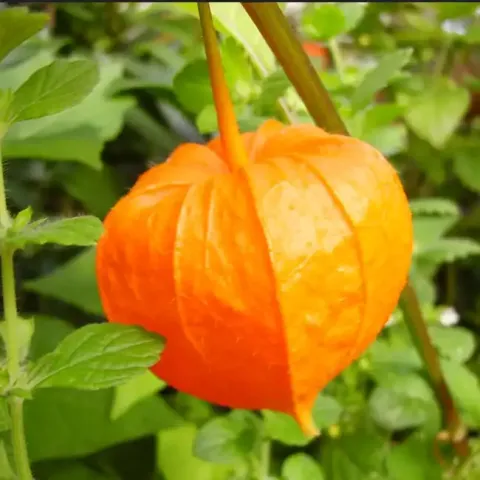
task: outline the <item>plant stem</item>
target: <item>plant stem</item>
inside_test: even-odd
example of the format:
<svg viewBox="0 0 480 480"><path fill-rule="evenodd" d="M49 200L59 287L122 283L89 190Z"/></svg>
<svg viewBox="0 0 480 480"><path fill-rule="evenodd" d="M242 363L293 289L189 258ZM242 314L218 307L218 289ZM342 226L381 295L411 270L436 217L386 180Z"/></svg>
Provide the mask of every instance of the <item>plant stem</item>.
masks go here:
<svg viewBox="0 0 480 480"><path fill-rule="evenodd" d="M232 170L246 166L249 162L247 154L239 131L234 109L231 101L227 85L223 71L222 62L217 43L216 32L214 28L210 7L208 2L202 3L198 2L198 8L203 36L215 106L219 127L220 135L226 156Z"/></svg>
<svg viewBox="0 0 480 480"><path fill-rule="evenodd" d="M335 38L329 41L329 45L333 60L333 62L337 70L340 79L343 85L345 82L345 72L343 59L341 51L338 44L338 42Z"/></svg>
<svg viewBox="0 0 480 480"><path fill-rule="evenodd" d="M12 440L14 457L17 475L19 480L33 480L33 476L31 472L25 436L24 431L23 398L13 397L9 398L10 409L10 413L12 421Z"/></svg>
<svg viewBox="0 0 480 480"><path fill-rule="evenodd" d="M454 403L443 375L437 353L429 338L427 327L423 319L419 302L415 292L411 284L407 284L402 294L401 303L402 309L405 316L406 324L416 347L424 362L437 398L443 409L444 421L449 434L450 441L460 457L467 457L469 454L469 449L467 431L460 418L455 408Z"/></svg>
<svg viewBox="0 0 480 480"><path fill-rule="evenodd" d="M276 3L260 2L262 3L241 3L255 24L270 47L301 98L312 117L317 124L331 133L345 133L345 127L327 91L323 85L316 71L295 35L288 21Z"/></svg>
<svg viewBox="0 0 480 480"><path fill-rule="evenodd" d="M11 384L17 380L20 372L20 361L17 340L17 310L15 288L14 263L13 264L14 250L3 244L1 254L2 289L4 309L5 333L5 343L7 355L7 367ZM12 422L11 433L16 472L19 480L32 480L33 477L30 468L24 432L23 407L23 399L11 395L9 399L10 413ZM5 186L0 143L0 221L2 229L7 229L11 222L6 203Z"/></svg>
<svg viewBox="0 0 480 480"><path fill-rule="evenodd" d="M330 132L348 135L348 132L331 99L309 59L302 48L287 20L276 3L241 3L271 48L317 125ZM460 457L468 457L469 451L467 432L461 421L442 373L436 351L431 342L415 291L409 282L403 291L401 305L405 319L415 345L424 362L437 397L442 406L446 425L448 429L450 441Z"/></svg>

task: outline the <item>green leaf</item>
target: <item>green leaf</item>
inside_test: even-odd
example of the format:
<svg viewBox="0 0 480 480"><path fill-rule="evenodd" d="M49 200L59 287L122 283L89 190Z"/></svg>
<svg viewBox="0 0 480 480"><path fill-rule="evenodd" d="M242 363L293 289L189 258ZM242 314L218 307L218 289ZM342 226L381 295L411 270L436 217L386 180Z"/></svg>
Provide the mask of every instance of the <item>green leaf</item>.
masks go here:
<svg viewBox="0 0 480 480"><path fill-rule="evenodd" d="M417 255L428 260L430 262L439 265L445 263L451 263L455 261L473 256L480 255L480 243L468 238L458 238L450 237L448 238L442 238L425 245L420 249L418 251Z"/></svg>
<svg viewBox="0 0 480 480"><path fill-rule="evenodd" d="M111 99L108 90L109 86L123 74L123 64L119 61L105 58L99 66L100 70L100 80L94 89L82 102L68 110L57 114L14 124L9 130L4 140L4 151L5 157L24 158L30 156L50 160L78 161L99 169L101 165L100 153L105 142L114 138L118 135L123 125L126 112L135 105L134 99L127 97ZM15 78L13 84L17 84L19 78Z"/></svg>
<svg viewBox="0 0 480 480"><path fill-rule="evenodd" d="M56 220L44 219L31 223L20 230L9 234L7 237L7 243L11 246L18 249L22 249L29 245L42 245L48 243L52 243L61 245L91 246L95 245L103 230L102 222L97 218L93 216L80 216L80 217L60 219Z"/></svg>
<svg viewBox="0 0 480 480"><path fill-rule="evenodd" d="M177 392L171 404L176 411L189 423L192 423L196 425L202 425L209 420L216 414L211 404L207 402L181 392Z"/></svg>
<svg viewBox="0 0 480 480"><path fill-rule="evenodd" d="M55 114L74 106L86 98L91 92L98 81L98 71L95 63L90 60L77 60L73 61L63 60L55 60L54 62L38 70L24 83L16 90L10 109L10 121L16 122L38 118Z"/></svg>
<svg viewBox="0 0 480 480"><path fill-rule="evenodd" d="M16 124L10 129L3 143L3 153L6 158L39 158L44 160L59 161L78 161L98 170L102 167L101 156L104 142L95 129L88 127L79 127L71 130L54 133L48 133L48 127L45 131L23 138L23 131L14 129L17 125L21 126L25 124Z"/></svg>
<svg viewBox="0 0 480 480"><path fill-rule="evenodd" d="M321 449L321 462L324 472L325 477L329 480L366 480L366 478L377 478L382 480L386 480L383 476L385 455L388 450L388 438L375 427L367 416L364 416L353 432L345 434L336 439L325 439Z"/></svg>
<svg viewBox="0 0 480 480"><path fill-rule="evenodd" d="M207 462L194 456L193 451L193 446L197 430L195 426L191 425L186 425L181 427L162 431L157 437L157 461L158 469L165 480L184 480L188 479L203 480L230 480L229 467L228 467Z"/></svg>
<svg viewBox="0 0 480 480"><path fill-rule="evenodd" d="M117 169L106 165L100 170L93 169L85 165L78 164L69 166L65 171L57 169L54 175L54 182L61 185L70 196L81 202L85 209L97 217L104 218L108 212L120 198L123 194L125 190L124 186Z"/></svg>
<svg viewBox="0 0 480 480"><path fill-rule="evenodd" d="M475 192L480 192L480 161L478 157L478 151L479 143L474 148L466 149L468 148L461 149L453 153L453 171L464 185L469 189Z"/></svg>
<svg viewBox="0 0 480 480"><path fill-rule="evenodd" d="M273 71L275 63L274 55L253 22L245 11L240 3L212 2L211 7L212 15L214 19L216 27L229 34L241 44L251 58L252 62L263 75ZM187 13L198 17L198 12L196 3L186 2L184 3L176 3L175 7L181 9Z"/></svg>
<svg viewBox="0 0 480 480"><path fill-rule="evenodd" d="M288 89L291 88L291 84L287 76L284 71L280 69L265 77L260 84L260 93L258 98L254 103L254 107L257 112L263 115L275 112L276 107L276 103L281 97L285 95Z"/></svg>
<svg viewBox="0 0 480 480"><path fill-rule="evenodd" d="M58 343L70 333L74 330L72 324L64 320L44 315L36 315L33 317L35 326L30 346L29 357L30 360L36 360L54 350Z"/></svg>
<svg viewBox="0 0 480 480"><path fill-rule="evenodd" d="M438 149L443 148L460 124L469 107L469 92L465 88L457 86L450 79L440 78L434 81L432 85L427 85L424 93L412 99L406 111L405 118L408 125L419 137L428 142L434 147Z"/></svg>
<svg viewBox="0 0 480 480"><path fill-rule="evenodd" d="M33 210L30 206L25 209L19 212L14 219L10 230L14 232L18 232L20 231L30 223L33 214Z"/></svg>
<svg viewBox="0 0 480 480"><path fill-rule="evenodd" d="M209 78L208 67L206 60L200 59L186 65L175 77L173 83L173 89L177 98L184 108L193 113L199 113L205 106L213 104L213 96Z"/></svg>
<svg viewBox="0 0 480 480"><path fill-rule="evenodd" d="M314 8L310 11L307 11L303 17L303 26L308 36L319 41L326 41L346 31L347 25L345 16L341 9L336 5L330 4L315 4Z"/></svg>
<svg viewBox="0 0 480 480"><path fill-rule="evenodd" d="M30 389L50 387L72 387L77 389L92 390L108 388L122 383L138 375L158 361L164 344L163 340L158 336L138 327L107 323L101 324L88 325L77 330L64 339L52 353L46 355L37 361L31 368L28 375L28 381Z"/></svg>
<svg viewBox="0 0 480 480"><path fill-rule="evenodd" d="M141 375L134 377L130 380L116 388L114 401L112 407L111 416L112 420L115 420L124 414L134 405L140 401L162 390L166 385L166 383L153 374L151 371L147 370Z"/></svg>
<svg viewBox="0 0 480 480"><path fill-rule="evenodd" d="M313 439L304 435L296 421L290 416L283 413L264 410L263 412L266 434L272 439L283 443L287 445L298 446L303 446L308 444ZM339 421L343 408L335 398L323 394L319 394L314 405L312 414L316 425L319 429L323 429L335 424Z"/></svg>
<svg viewBox="0 0 480 480"><path fill-rule="evenodd" d="M32 13L25 7L10 7L0 10L0 62L15 48L47 26L49 17L43 13Z"/></svg>
<svg viewBox="0 0 480 480"><path fill-rule="evenodd" d="M365 9L366 5L358 2L354 3L342 3L336 4L342 12L344 16L345 20L345 32L348 32L356 28L363 18L365 13Z"/></svg>
<svg viewBox="0 0 480 480"><path fill-rule="evenodd" d="M26 290L35 292L67 303L95 315L103 315L103 311L98 291L95 273L95 249L91 248L86 250L58 268L51 273L36 279L25 282L24 287Z"/></svg>
<svg viewBox="0 0 480 480"><path fill-rule="evenodd" d="M384 156L389 157L398 154L406 150L407 147L408 135L406 127L401 124L393 125L379 127L371 130L367 133L363 133L360 137L360 139L368 143L380 151Z"/></svg>
<svg viewBox="0 0 480 480"><path fill-rule="evenodd" d="M25 418L27 441L31 461L77 457L82 457L115 445L151 435L156 435L159 431L180 426L184 421L160 396L151 396L137 403L124 415L116 421L110 420L110 412L115 389L92 391L53 389L37 389L33 399L25 403ZM32 340L31 355L33 360L53 350L59 341L75 329L69 324L59 319L35 316L35 332Z"/></svg>
<svg viewBox="0 0 480 480"><path fill-rule="evenodd" d="M261 422L252 412L236 410L225 416L216 418L206 423L198 432L194 445L194 454L201 459L214 463L225 464L233 464L242 462L258 448Z"/></svg>
<svg viewBox="0 0 480 480"><path fill-rule="evenodd" d="M42 460L78 457L82 457L122 443L157 434L163 429L169 429L181 425L183 421L160 396L151 396L138 403L116 421L110 420L110 409L113 398L113 388L97 391L86 391L66 389L41 389L36 391L33 399L25 403L25 420L30 459L34 462Z"/></svg>
<svg viewBox="0 0 480 480"><path fill-rule="evenodd" d="M351 101L353 109L359 110L365 107L371 100L376 92L386 87L389 83L409 61L413 52L412 49L398 50L392 53L385 54L379 61L376 67L367 73L353 93Z"/></svg>
<svg viewBox="0 0 480 480"><path fill-rule="evenodd" d="M387 467L390 480L442 480L442 469L437 459L434 454L434 446L432 440L427 440L423 434L413 434L405 441L392 449L387 458Z"/></svg>
<svg viewBox="0 0 480 480"><path fill-rule="evenodd" d="M444 198L431 198L423 198L415 199L410 201L410 207L413 215L435 214L438 215L460 217L460 210L456 203L451 200Z"/></svg>
<svg viewBox="0 0 480 480"><path fill-rule="evenodd" d="M302 453L298 453L288 457L284 462L282 466L282 480L324 480L324 476L321 467L317 464L313 458L306 454Z"/></svg>
<svg viewBox="0 0 480 480"><path fill-rule="evenodd" d="M413 374L398 377L388 385L376 387L369 398L369 407L371 415L377 424L389 431L393 431L416 427L423 425L428 422L434 412L438 410L435 401L433 393L425 380L418 376Z"/></svg>
<svg viewBox="0 0 480 480"><path fill-rule="evenodd" d="M470 330L462 327L429 326L429 332L432 342L442 356L458 363L464 363L468 361L474 353L476 346L475 337Z"/></svg>
<svg viewBox="0 0 480 480"><path fill-rule="evenodd" d="M465 366L446 359L441 359L441 365L445 378L447 384L455 401L459 408L465 421L469 427L476 428L480 428L480 386L479 379Z"/></svg>
<svg viewBox="0 0 480 480"><path fill-rule="evenodd" d="M227 72L230 79L231 87L230 91L232 98L244 101L248 100L252 92L253 82L253 77L251 65L241 45L231 37L227 37L220 45L222 60L222 64L225 72Z"/></svg>
<svg viewBox="0 0 480 480"><path fill-rule="evenodd" d="M2 89L0 92L0 139L6 131L6 125L4 125L8 123L8 113L10 109L13 99L14 95L12 89Z"/></svg>
<svg viewBox="0 0 480 480"><path fill-rule="evenodd" d="M415 242L417 243L417 248L427 247L442 238L458 220L456 216L450 215L446 216L417 216L413 218L413 222Z"/></svg>

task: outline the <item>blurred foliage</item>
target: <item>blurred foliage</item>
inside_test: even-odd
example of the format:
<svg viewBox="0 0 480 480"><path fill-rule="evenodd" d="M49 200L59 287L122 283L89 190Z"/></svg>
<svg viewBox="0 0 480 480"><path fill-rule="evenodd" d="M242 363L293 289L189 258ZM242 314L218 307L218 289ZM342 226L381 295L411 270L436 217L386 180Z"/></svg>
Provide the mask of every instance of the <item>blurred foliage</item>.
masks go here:
<svg viewBox="0 0 480 480"><path fill-rule="evenodd" d="M480 3L425 3L395 2L391 3L310 3L284 7L353 135L372 144L388 156L400 174L411 202L415 232L415 251L411 274L451 391L471 434L472 456L454 476L450 463L452 452L435 440L441 429L441 413L399 311L395 311L381 335L366 354L327 386L316 402L314 418L323 435L313 441L306 439L291 418L274 412L227 411L171 389L147 374L118 387L93 392L55 389L42 390L26 403L27 444L38 480L246 480L252 478L275 480L399 480L476 479L480 474L480 445L475 439L480 429L480 393L477 340L480 333L480 83ZM9 206L15 214L31 206L37 215L70 217L84 212L101 218L148 166L163 161L181 141L203 142L216 134L216 119L195 5L191 3L106 3L32 4L32 10L49 12L50 26L8 54L0 63L0 89L15 88L54 59L85 57L97 63L100 78L92 93L71 109L44 118L29 117L11 127L3 143ZM93 248L69 250L31 246L17 260L19 310L36 318L31 350L32 360L52 350L71 330L103 318L95 281ZM303 105L240 4L211 4L222 42L222 56L241 128L249 131L286 108L300 121L311 121ZM0 441L0 478L8 478L8 451ZM7 429L0 407L0 431Z"/></svg>

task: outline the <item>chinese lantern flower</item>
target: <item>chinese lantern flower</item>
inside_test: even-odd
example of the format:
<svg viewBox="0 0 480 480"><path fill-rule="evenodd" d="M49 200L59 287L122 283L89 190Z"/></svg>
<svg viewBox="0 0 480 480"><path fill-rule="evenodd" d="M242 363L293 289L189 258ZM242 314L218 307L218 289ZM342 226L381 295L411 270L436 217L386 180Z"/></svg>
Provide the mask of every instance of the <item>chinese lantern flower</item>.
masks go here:
<svg viewBox="0 0 480 480"><path fill-rule="evenodd" d="M142 326L166 338L166 348L152 371L176 389L214 403L234 408L269 409L293 415L308 435L316 432L310 413L319 391L368 347L391 316L407 279L412 253L412 223L408 202L395 170L376 149L357 139L329 133L312 125L285 126L271 119L254 132L241 135L249 162L238 168L229 167L220 137L205 145L185 144L178 147L165 162L145 172L127 195L116 204L105 219L105 231L97 246L97 278L104 310L109 321Z"/></svg>

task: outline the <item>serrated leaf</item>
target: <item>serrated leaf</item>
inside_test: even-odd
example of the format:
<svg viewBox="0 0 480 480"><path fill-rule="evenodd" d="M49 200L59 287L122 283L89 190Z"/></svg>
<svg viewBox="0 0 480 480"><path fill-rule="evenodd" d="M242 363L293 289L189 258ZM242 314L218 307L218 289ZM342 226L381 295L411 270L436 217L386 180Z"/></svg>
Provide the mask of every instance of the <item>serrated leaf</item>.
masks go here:
<svg viewBox="0 0 480 480"><path fill-rule="evenodd" d="M99 79L96 64L90 60L55 60L54 62L38 70L33 74L16 90L10 108L10 121L16 122L38 118L55 114L74 106L86 98L92 91Z"/></svg>
<svg viewBox="0 0 480 480"><path fill-rule="evenodd" d="M456 327L430 326L429 331L430 337L434 345L438 350L441 355L458 363L463 363L469 360L475 351L476 345L475 337L470 331L462 327Z"/></svg>
<svg viewBox="0 0 480 480"><path fill-rule="evenodd" d="M423 198L419 199L415 199L410 201L410 208L413 215L434 214L439 215L450 216L458 217L460 214L460 210L456 203L451 200L443 198Z"/></svg>
<svg viewBox="0 0 480 480"><path fill-rule="evenodd" d="M469 93L467 89L457 86L449 79L440 78L435 80L432 85L427 85L424 93L412 99L406 111L405 119L410 128L421 138L429 143L434 147L438 149L443 148L460 124L469 107Z"/></svg>
<svg viewBox="0 0 480 480"><path fill-rule="evenodd" d="M405 49L384 55L379 61L376 67L367 73L353 93L351 101L353 109L359 110L363 108L369 103L376 92L386 87L394 77L409 61L413 52L412 49Z"/></svg>
<svg viewBox="0 0 480 480"><path fill-rule="evenodd" d="M103 230L102 222L97 218L93 216L81 216L77 217L57 220L50 220L44 219L31 223L20 230L10 233L7 237L7 243L14 248L21 249L28 245L42 245L48 243L52 243L61 245L91 246L95 245Z"/></svg>
<svg viewBox="0 0 480 480"><path fill-rule="evenodd" d="M154 375L151 371L147 370L142 374L133 378L125 383L116 387L114 401L112 406L111 415L112 420L115 420L124 414L134 405L140 401L156 393L161 390L166 386L165 382Z"/></svg>
<svg viewBox="0 0 480 480"><path fill-rule="evenodd" d="M15 48L47 26L49 16L43 13L33 13L24 7L11 7L0 10L0 62Z"/></svg>
<svg viewBox="0 0 480 480"><path fill-rule="evenodd" d="M103 310L99 296L95 274L95 249L91 248L81 253L52 272L41 277L25 282L23 287L28 291L32 291L67 303L95 315L103 315ZM81 295L77 294L81 291Z"/></svg>
<svg viewBox="0 0 480 480"><path fill-rule="evenodd" d="M240 410L235 410L225 416L216 418L208 422L199 430L194 443L194 454L201 459L214 463L225 464L233 464L245 461L247 457L253 454L258 446L261 422L252 412Z"/></svg>
<svg viewBox="0 0 480 480"><path fill-rule="evenodd" d="M162 338L138 327L107 323L103 324L88 325L77 330L64 339L53 352L46 355L37 361L30 369L28 376L28 383L30 388L65 387L87 390L95 390L107 388L118 385L140 374L159 360L164 343Z"/></svg>
<svg viewBox="0 0 480 480"><path fill-rule="evenodd" d="M324 480L324 476L320 465L310 456L304 453L298 453L289 456L284 462L282 466L282 480Z"/></svg>
<svg viewBox="0 0 480 480"><path fill-rule="evenodd" d="M113 399L114 389L91 391L52 388L37 390L32 400L25 402L25 421L27 442L31 461L37 462L42 460L83 457L110 447L136 439L158 434L163 429L176 428L184 423L180 416L159 396L152 396L141 401L135 405L124 415L114 422L110 419L110 410ZM35 333L32 340L31 359L36 360L46 353L52 352L61 340L74 330L72 325L60 319L42 316L35 316Z"/></svg>
<svg viewBox="0 0 480 480"><path fill-rule="evenodd" d="M408 428L417 427L427 423L432 413L436 408L435 400L432 392L428 384L420 377L413 374L398 376L396 381L385 386L381 385L376 387L369 398L369 409L373 419L379 425L389 431L402 430Z"/></svg>
<svg viewBox="0 0 480 480"><path fill-rule="evenodd" d="M419 250L418 255L421 255L435 264L450 263L476 255L480 255L480 243L468 238L458 238L450 237L448 238L441 238L425 245Z"/></svg>

